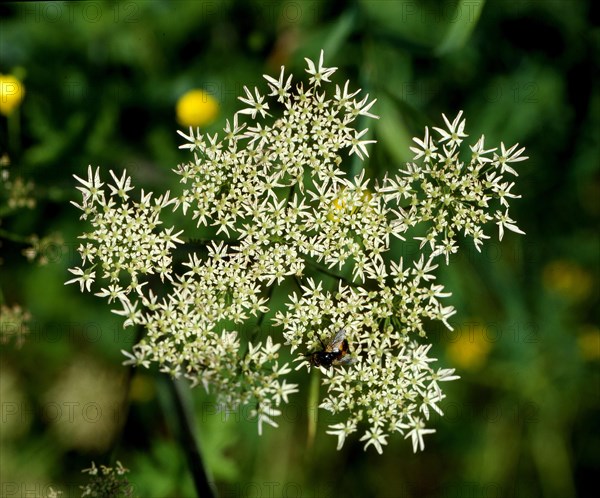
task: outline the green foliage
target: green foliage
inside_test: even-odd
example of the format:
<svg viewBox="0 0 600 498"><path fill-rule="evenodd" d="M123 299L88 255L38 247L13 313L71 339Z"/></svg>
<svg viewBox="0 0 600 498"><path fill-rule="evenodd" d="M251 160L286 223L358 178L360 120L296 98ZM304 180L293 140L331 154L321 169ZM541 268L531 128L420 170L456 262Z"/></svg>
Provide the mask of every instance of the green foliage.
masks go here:
<svg viewBox="0 0 600 498"><path fill-rule="evenodd" d="M379 143L371 148L370 177L381 178L408 158L410 136L421 135L424 125L442 126L437 116L465 109L471 137L485 133L487 142L520 143L528 148L516 191L524 197L513 204L513 217L527 234L522 240L509 234L502 243L484 247L482 255L467 250L443 276L459 314L453 318L454 333L430 330L441 364L456 368L462 379L452 384L427 452L413 456L408 445L396 440L381 457L363 456L361 444L336 452L333 438L318 436L307 450L307 376L293 379L305 387L277 428L257 438L254 423L238 412L229 421L202 416L207 397L194 390L200 437L207 464L223 494L293 494L299 485L303 495L452 496L508 495L560 497L582 495L592 486L600 459L599 401L598 230L600 94L589 73L598 60L597 35L591 24L591 2L401 2L364 0L355 2L151 2L11 3L0 5L0 73L19 74L27 90L24 101L10 120L0 116L0 157L7 153L11 178L34 182L34 208L7 209L8 193L0 195L2 258L0 281L4 306L19 304L32 314L24 345L1 344L0 494L46 493L48 487L67 490L86 483L81 471L92 460L113 465L117 459L132 471L127 477L139 496L193 496L193 484L154 385L157 375L133 377L129 396L119 350L131 348L132 341L102 302L63 285L73 265L81 225L68 201L76 198L72 173L84 177L88 164L118 171L126 167L138 186L179 191L170 170L187 157L176 134L175 103L189 88L203 88L214 94L221 106L220 118L206 131L217 131L239 106L235 97L266 73L276 75L283 63L298 75L305 56L313 58L325 47L329 64L340 67L339 82L349 78L378 101L373 111L382 117L370 130ZM77 367L91 372L115 394L115 401L102 406L102 416L115 418L114 430L107 436L79 398L58 398L56 388L85 377ZM31 246L30 234L62 236L43 248L47 264L29 263L21 251ZM78 423L108 442L105 451L76 438L65 439L56 424L78 435ZM470 7L472 18L456 14ZM79 416L69 419L69 405ZM13 325L2 322L3 334Z"/></svg>

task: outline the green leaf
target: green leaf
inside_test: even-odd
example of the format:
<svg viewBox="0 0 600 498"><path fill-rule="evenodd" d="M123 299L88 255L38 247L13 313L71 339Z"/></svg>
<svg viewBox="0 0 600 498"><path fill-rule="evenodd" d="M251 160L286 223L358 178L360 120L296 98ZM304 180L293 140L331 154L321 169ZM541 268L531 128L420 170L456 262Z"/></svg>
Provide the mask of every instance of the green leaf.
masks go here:
<svg viewBox="0 0 600 498"><path fill-rule="evenodd" d="M408 147L412 144L411 135L406 125L404 117L398 109L397 105L391 99L385 95L379 95L378 99L380 119L376 123L376 135L378 140L385 148L395 162L401 164L411 159L411 153Z"/></svg>
<svg viewBox="0 0 600 498"><path fill-rule="evenodd" d="M442 55L462 47L468 39L478 22L486 0L461 0L458 4L453 17L450 21L448 29L444 37L440 42L435 49L436 55Z"/></svg>

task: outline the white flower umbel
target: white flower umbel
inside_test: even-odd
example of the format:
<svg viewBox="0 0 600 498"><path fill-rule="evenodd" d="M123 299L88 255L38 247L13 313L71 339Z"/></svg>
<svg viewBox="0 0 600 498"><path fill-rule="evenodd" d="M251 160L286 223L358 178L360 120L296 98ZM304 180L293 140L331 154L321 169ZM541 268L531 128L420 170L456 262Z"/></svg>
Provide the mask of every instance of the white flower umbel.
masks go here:
<svg viewBox="0 0 600 498"><path fill-rule="evenodd" d="M184 189L172 200L168 192L155 199L142 191L137 202L128 174L113 175L106 189L98 169L89 168L87 180L78 178L84 201L76 205L92 225L92 231L81 236L82 265L71 270L82 291L91 291L94 282L101 282L97 294L117 306L114 312L124 318L124 326L144 327L146 335L126 354L128 364L147 367L154 363L174 377L183 376L218 393L220 405L229 410L242 404L251 404L261 433L265 424L277 426L276 419L298 386L287 381L291 366L279 358L284 344L300 364L310 369L309 356L343 329L351 360L328 368L320 366L327 392L319 405L340 418L326 432L337 437L338 450L352 433L362 431L361 441L381 453L393 432L412 439L414 451L424 448L423 436L435 431L425 426L432 412L442 414L443 382L457 379L452 369L434 369L426 336L427 323L438 321L448 326L455 309L442 303L449 294L436 279L436 268L458 250L459 233L472 238L478 250L485 239L484 224L496 221L502 238L505 229L521 233L507 212L514 184L503 176L516 173L511 164L525 159L517 146L485 149L483 136L470 148L468 160L462 160L460 147L466 136L462 112L452 121L442 116L446 126L415 140L414 159L378 184L368 179L364 169L351 179L342 164L350 154L365 160L372 142L362 122L377 117L370 112L375 102L349 89L349 81L330 89L336 68L326 68L322 52L317 63L308 60L309 83L295 83L282 66L278 77L265 75L269 93L244 87L244 106L226 125L223 135L202 135L198 129L180 133L193 159L175 168ZM180 231L162 227L160 215L164 208L179 208L200 226L213 226L226 241L205 243L174 265L173 248L183 249ZM268 311L273 289L286 280L297 287L288 297L286 309L275 312L275 331L260 343L242 329L252 330ZM410 227L421 248L412 259L389 257L391 239L404 240Z"/></svg>

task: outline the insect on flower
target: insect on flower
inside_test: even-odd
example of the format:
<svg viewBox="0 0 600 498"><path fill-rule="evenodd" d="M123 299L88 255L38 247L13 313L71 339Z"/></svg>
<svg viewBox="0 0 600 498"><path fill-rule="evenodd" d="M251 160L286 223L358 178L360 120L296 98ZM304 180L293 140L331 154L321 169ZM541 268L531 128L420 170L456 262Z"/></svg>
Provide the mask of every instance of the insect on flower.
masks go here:
<svg viewBox="0 0 600 498"><path fill-rule="evenodd" d="M349 344L345 336L346 333L344 329L340 329L326 346L319 337L319 341L322 347L322 350L309 353L305 355L308 359L309 364L316 367L321 366L327 368L343 364L352 364L357 360L350 356Z"/></svg>

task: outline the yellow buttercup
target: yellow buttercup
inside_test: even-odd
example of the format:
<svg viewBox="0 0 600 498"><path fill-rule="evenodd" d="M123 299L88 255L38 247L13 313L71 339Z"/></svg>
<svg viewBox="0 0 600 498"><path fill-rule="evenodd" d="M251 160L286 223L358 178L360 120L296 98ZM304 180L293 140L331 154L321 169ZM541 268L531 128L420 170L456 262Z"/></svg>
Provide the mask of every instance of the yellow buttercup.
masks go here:
<svg viewBox="0 0 600 498"><path fill-rule="evenodd" d="M219 105L216 99L204 90L195 89L187 92L179 98L176 107L177 121L184 126L196 126L201 127L211 124L217 117L219 110Z"/></svg>
<svg viewBox="0 0 600 498"><path fill-rule="evenodd" d="M6 116L12 113L15 108L19 106L23 99L25 94L25 89L23 83L14 76L12 75L4 75L0 74L0 113Z"/></svg>

